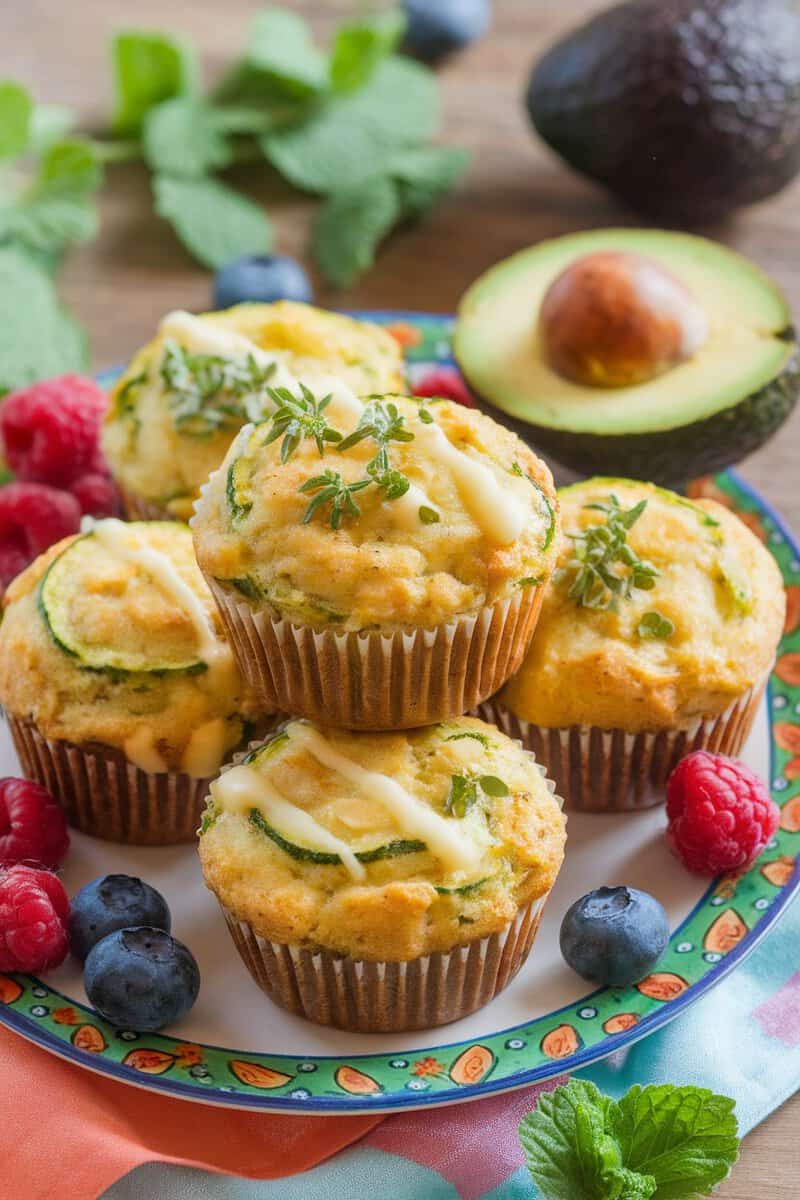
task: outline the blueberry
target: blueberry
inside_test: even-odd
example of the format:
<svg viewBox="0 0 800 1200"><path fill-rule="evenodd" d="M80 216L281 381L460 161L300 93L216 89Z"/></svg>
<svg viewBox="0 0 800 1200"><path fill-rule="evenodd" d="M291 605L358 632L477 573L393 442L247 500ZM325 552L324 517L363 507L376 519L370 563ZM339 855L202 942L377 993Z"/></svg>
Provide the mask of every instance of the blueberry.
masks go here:
<svg viewBox="0 0 800 1200"><path fill-rule="evenodd" d="M669 922L663 906L649 894L634 888L621 887L602 887L585 895L572 905L563 919L560 932L560 947L564 959L579 975L591 981L619 988L637 982L649 973L665 949L669 938Z"/></svg>
<svg viewBox="0 0 800 1200"><path fill-rule="evenodd" d="M407 20L403 47L427 62L433 62L485 35L489 26L490 14L489 0L404 0L403 6Z"/></svg>
<svg viewBox="0 0 800 1200"><path fill-rule="evenodd" d="M228 263L217 272L214 282L213 303L215 308L223 309L242 302L271 302L282 299L310 303L313 298L312 286L306 272L294 259L282 256L252 255L239 258Z"/></svg>
<svg viewBox="0 0 800 1200"><path fill-rule="evenodd" d="M156 1031L179 1020L192 1008L199 990L200 976L196 961L186 946L166 932L152 927L142 926L118 930L105 937L91 949L85 963L84 982L90 1002L99 1014L114 1025L141 1031Z"/></svg>
<svg viewBox="0 0 800 1200"><path fill-rule="evenodd" d="M69 924L71 947L75 955L83 962L94 944L116 930L133 926L146 925L170 932L171 924L170 911L162 895L138 878L120 874L99 877L80 889L71 901Z"/></svg>

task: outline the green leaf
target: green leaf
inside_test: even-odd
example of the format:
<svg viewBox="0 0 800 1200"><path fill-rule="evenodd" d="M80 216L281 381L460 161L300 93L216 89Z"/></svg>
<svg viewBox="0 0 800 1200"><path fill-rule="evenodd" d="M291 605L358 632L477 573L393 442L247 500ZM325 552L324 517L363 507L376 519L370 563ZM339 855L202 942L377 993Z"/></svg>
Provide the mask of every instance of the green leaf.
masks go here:
<svg viewBox="0 0 800 1200"><path fill-rule="evenodd" d="M294 12L279 8L267 8L256 13L252 21L246 57L247 63L261 72L278 88L290 95L299 96L313 95L326 87L328 80L328 67L325 57L315 48L310 30L304 19Z"/></svg>
<svg viewBox="0 0 800 1200"><path fill-rule="evenodd" d="M619 1152L608 1132L615 1103L599 1091L593 1083L573 1080L569 1084L539 1097L538 1107L521 1121L519 1132L528 1168L535 1183L545 1200L619 1200L619 1191L609 1191L603 1177L621 1166Z"/></svg>
<svg viewBox="0 0 800 1200"><path fill-rule="evenodd" d="M74 126L76 119L75 113L67 107L58 105L35 105L31 116L29 128L28 149L38 153L47 149L53 142L62 140L65 136Z"/></svg>
<svg viewBox="0 0 800 1200"><path fill-rule="evenodd" d="M480 776L479 781L481 788L486 795L494 798L505 797L509 796L510 792L508 786L500 779L496 777L488 775Z"/></svg>
<svg viewBox="0 0 800 1200"><path fill-rule="evenodd" d="M102 181L102 170L90 142L75 138L54 143L44 152L37 175L23 197L0 214L0 231L40 255L57 257L69 243L86 240L95 234L97 227L97 213L89 197Z"/></svg>
<svg viewBox="0 0 800 1200"><path fill-rule="evenodd" d="M675 629L674 623L655 609L644 613L637 628L638 635L644 639L667 639L674 633Z"/></svg>
<svg viewBox="0 0 800 1200"><path fill-rule="evenodd" d="M634 1171L645 1171L655 1178L654 1200L692 1200L705 1195L728 1175L738 1156L738 1129L733 1100L693 1086L659 1085L644 1088L634 1087L619 1102L613 1122L614 1132L620 1145L625 1166Z"/></svg>
<svg viewBox="0 0 800 1200"><path fill-rule="evenodd" d="M28 142L33 103L27 90L13 81L0 82L0 158L10 157L19 154L25 149Z"/></svg>
<svg viewBox="0 0 800 1200"><path fill-rule="evenodd" d="M143 140L145 157L152 170L175 175L194 177L202 176L210 170L228 165L231 160L231 151L225 138L216 125L212 112L203 102L190 97L175 97L150 109L145 118Z"/></svg>
<svg viewBox="0 0 800 1200"><path fill-rule="evenodd" d="M338 286L346 286L372 265L378 244L394 225L401 213L396 186L387 177L378 177L361 186L350 186L332 194L319 211L314 222L312 236L312 253L322 273L328 281Z"/></svg>
<svg viewBox="0 0 800 1200"><path fill-rule="evenodd" d="M340 189L344 180L349 188L383 172L384 165L400 147L426 140L436 132L439 121L439 102L434 77L427 69L407 59L392 55L380 62L364 86L356 92L334 97L323 103L303 121L265 136L259 141L265 156L287 180L302 190L325 193Z"/></svg>
<svg viewBox="0 0 800 1200"><path fill-rule="evenodd" d="M59 306L53 286L48 276L32 259L18 247L0 247L0 396L7 391L53 375L84 369L87 357L85 336L69 315Z"/></svg>
<svg viewBox="0 0 800 1200"><path fill-rule="evenodd" d="M392 157L387 171L401 183L400 194L404 209L409 215L420 216L430 209L454 186L468 165L470 156L466 150L456 147L421 146L400 150Z"/></svg>
<svg viewBox="0 0 800 1200"><path fill-rule="evenodd" d="M426 505L420 505L418 512L420 521L424 524L430 524L439 523L441 519L440 514L434 509Z"/></svg>
<svg viewBox="0 0 800 1200"><path fill-rule="evenodd" d="M197 69L193 51L185 42L170 35L156 32L130 31L116 34L112 42L112 67L115 98L115 110L112 122L114 132L125 135L139 134L145 115L150 108L173 96L191 94L196 87Z"/></svg>
<svg viewBox="0 0 800 1200"><path fill-rule="evenodd" d="M352 24L346 24L338 29L335 37L330 68L330 77L333 88L338 91L351 91L362 86L372 73L379 62L396 47L406 28L406 17L400 9L394 8Z"/></svg>
<svg viewBox="0 0 800 1200"><path fill-rule="evenodd" d="M212 269L217 269L233 259L249 253L267 253L272 243L271 226L263 210L236 191L210 178L190 179L164 174L156 174L153 183L157 213L172 224L177 235L188 251L202 264Z"/></svg>

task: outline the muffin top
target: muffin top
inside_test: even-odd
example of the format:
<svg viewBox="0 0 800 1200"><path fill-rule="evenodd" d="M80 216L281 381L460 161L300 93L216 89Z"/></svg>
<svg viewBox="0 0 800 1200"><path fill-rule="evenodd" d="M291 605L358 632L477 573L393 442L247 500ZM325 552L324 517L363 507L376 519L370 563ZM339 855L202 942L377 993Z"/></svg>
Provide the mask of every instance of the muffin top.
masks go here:
<svg viewBox="0 0 800 1200"><path fill-rule="evenodd" d="M558 563L547 590L534 639L522 669L500 692L500 700L522 719L548 727L591 725L637 732L682 727L701 716L718 715L764 677L772 663L783 626L785 596L780 573L772 556L740 519L712 500L691 501L653 485L618 479L595 478L560 491L563 533Z"/></svg>
<svg viewBox="0 0 800 1200"><path fill-rule="evenodd" d="M474 410L449 402L390 396L359 401L342 385L323 396L285 392L284 405L270 422L244 428L198 502L192 523L198 560L205 573L234 589L245 604L320 630L332 624L342 630L430 628L516 594L518 589L542 583L550 573L555 553L556 499L549 469L514 434Z"/></svg>
<svg viewBox="0 0 800 1200"><path fill-rule="evenodd" d="M206 881L223 905L266 939L375 960L406 960L486 936L507 926L521 906L548 893L563 862L566 821L534 757L493 727L475 719L463 718L414 731L376 734L324 730L304 721L291 721L214 782L201 830L200 855Z"/></svg>
<svg viewBox="0 0 800 1200"><path fill-rule="evenodd" d="M88 523L87 532L58 542L19 575L6 592L0 635L0 702L13 716L34 722L43 736L79 744L100 743L121 749L133 763L148 771L182 770L201 779L216 773L227 754L246 738L248 720L257 714L221 633L216 607L195 562L189 528L172 522L132 523L107 520Z"/></svg>
<svg viewBox="0 0 800 1200"><path fill-rule="evenodd" d="M330 375L342 380L358 394L395 389L402 383L402 355L396 339L379 326L295 302L282 301L272 304L242 304L225 311L194 316L184 312L170 313L162 320L157 337L138 353L114 388L103 434L103 448L120 485L182 520L189 517L198 489L222 460L238 429L247 421L260 419L273 410L269 388L296 385L300 378L311 386L323 386Z"/></svg>

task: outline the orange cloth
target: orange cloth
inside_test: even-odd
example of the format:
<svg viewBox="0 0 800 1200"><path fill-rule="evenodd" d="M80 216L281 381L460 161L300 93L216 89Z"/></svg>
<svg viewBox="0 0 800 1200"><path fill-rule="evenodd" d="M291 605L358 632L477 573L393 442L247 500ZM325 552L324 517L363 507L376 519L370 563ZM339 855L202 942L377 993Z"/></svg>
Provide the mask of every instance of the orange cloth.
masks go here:
<svg viewBox="0 0 800 1200"><path fill-rule="evenodd" d="M162 1161L258 1179L276 1178L306 1170L367 1133L382 1117L301 1117L237 1111L162 1096L103 1077L62 1060L6 1030L0 1028L0 1094L3 1098L0 1131L0 1195L11 1198L25 1196L27 1200L50 1200L54 1196L69 1196L70 1200L93 1200L128 1171L148 1161Z"/></svg>

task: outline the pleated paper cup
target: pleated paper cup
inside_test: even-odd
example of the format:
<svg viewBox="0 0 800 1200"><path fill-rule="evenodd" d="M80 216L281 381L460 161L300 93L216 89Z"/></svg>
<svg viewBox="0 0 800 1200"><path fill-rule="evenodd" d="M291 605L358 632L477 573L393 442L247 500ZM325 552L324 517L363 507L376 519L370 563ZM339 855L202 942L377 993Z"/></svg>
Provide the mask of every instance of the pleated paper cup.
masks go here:
<svg viewBox="0 0 800 1200"><path fill-rule="evenodd" d="M210 781L174 771L152 774L142 770L129 761L121 750L99 744L83 747L61 740L44 738L33 723L6 714L24 777L41 784L55 796L65 809L69 824L83 833L113 842L140 845L167 845L195 841Z"/></svg>
<svg viewBox="0 0 800 1200"><path fill-rule="evenodd" d="M357 730L396 730L432 724L464 714L492 694L519 668L529 645L541 607L543 587L517 589L513 597L485 607L478 613L429 629L420 628L396 633L319 631L275 617L266 611L255 611L212 577L206 576L242 673L267 708L306 717L322 724Z"/></svg>
<svg viewBox="0 0 800 1200"><path fill-rule="evenodd" d="M117 487L121 498L125 518L130 521L177 521L178 517L156 504L141 497L117 483Z"/></svg>
<svg viewBox="0 0 800 1200"><path fill-rule="evenodd" d="M257 934L250 924L223 907L223 912L236 947L257 985L279 1006L316 1023L356 1032L396 1033L436 1027L463 1018L489 1002L510 983L529 955L549 893L526 905L504 931L458 946L446 953L435 953L407 961L381 961L361 960L321 950L315 952L296 945L268 942Z"/></svg>
<svg viewBox="0 0 800 1200"><path fill-rule="evenodd" d="M693 751L706 750L731 756L739 754L751 730L766 684L765 680L749 690L720 714L697 719L685 728L632 734L620 729L605 730L594 726L551 728L532 724L518 717L495 698L478 706L478 715L530 749L555 783L568 808L591 812L636 811L664 803L666 782L672 770L682 758Z"/></svg>

